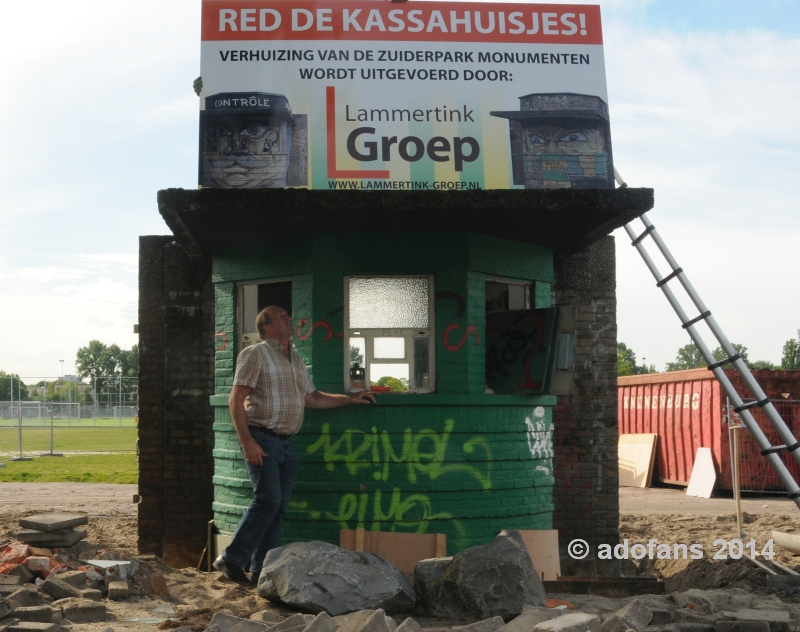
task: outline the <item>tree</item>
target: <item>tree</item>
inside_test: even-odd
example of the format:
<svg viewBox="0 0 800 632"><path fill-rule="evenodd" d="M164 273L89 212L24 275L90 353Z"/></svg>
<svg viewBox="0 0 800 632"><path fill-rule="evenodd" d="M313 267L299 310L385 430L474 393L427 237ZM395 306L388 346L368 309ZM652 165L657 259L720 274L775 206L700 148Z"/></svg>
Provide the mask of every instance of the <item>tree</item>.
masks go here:
<svg viewBox="0 0 800 632"><path fill-rule="evenodd" d="M749 367L752 368L748 357L748 349L741 344L731 343L736 352L740 355L741 360ZM727 358L728 356L720 345L712 353L716 361L721 361ZM724 368L732 368L732 364L724 365Z"/></svg>
<svg viewBox="0 0 800 632"><path fill-rule="evenodd" d="M754 370L767 369L774 369L776 368L774 364L768 361L763 360L759 360L751 363L750 368Z"/></svg>
<svg viewBox="0 0 800 632"><path fill-rule="evenodd" d="M620 376L651 373L656 372L654 365L646 366L647 365L637 366L635 354L624 342L618 342L618 375Z"/></svg>
<svg viewBox="0 0 800 632"><path fill-rule="evenodd" d="M377 382L373 383L378 386L388 386L391 390L391 392L408 392L408 380L404 378L396 378L388 376L383 376Z"/></svg>
<svg viewBox="0 0 800 632"><path fill-rule="evenodd" d="M29 395L26 385L20 381L19 375L7 373L0 369L0 401L20 400L29 400Z"/></svg>
<svg viewBox="0 0 800 632"><path fill-rule="evenodd" d="M781 361L781 369L800 369L800 346L795 338L786 341L783 348L783 353Z"/></svg>
<svg viewBox="0 0 800 632"><path fill-rule="evenodd" d="M133 345L130 351L123 350L116 344L107 345L97 340L93 340L85 347L81 347L76 353L76 366L79 376L92 378L105 377L138 377L138 345Z"/></svg>
<svg viewBox="0 0 800 632"><path fill-rule="evenodd" d="M678 350L675 362L667 363L666 371L674 371L705 367L708 366L696 345L692 342Z"/></svg>

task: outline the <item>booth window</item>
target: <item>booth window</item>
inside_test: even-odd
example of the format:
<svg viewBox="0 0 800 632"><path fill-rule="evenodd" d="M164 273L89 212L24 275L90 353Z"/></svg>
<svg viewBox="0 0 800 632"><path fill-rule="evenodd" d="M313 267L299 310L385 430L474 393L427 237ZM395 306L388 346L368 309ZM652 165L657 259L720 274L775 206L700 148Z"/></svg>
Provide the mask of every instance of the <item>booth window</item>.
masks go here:
<svg viewBox="0 0 800 632"><path fill-rule="evenodd" d="M237 309L238 317L239 351L252 344L260 341L255 325L255 318L261 310L271 305L277 305L284 308L290 313L292 309L292 281L281 281L279 282L242 284L238 286Z"/></svg>
<svg viewBox="0 0 800 632"><path fill-rule="evenodd" d="M486 309L487 313L513 310L525 310L530 308L530 285L526 284L490 280L486 282L485 296L486 298Z"/></svg>
<svg viewBox="0 0 800 632"><path fill-rule="evenodd" d="M423 276L399 277L345 277L345 304L346 344L345 381L349 390L371 389L375 391L408 392L422 393L434 391L434 346L432 342L433 322L433 277Z"/></svg>

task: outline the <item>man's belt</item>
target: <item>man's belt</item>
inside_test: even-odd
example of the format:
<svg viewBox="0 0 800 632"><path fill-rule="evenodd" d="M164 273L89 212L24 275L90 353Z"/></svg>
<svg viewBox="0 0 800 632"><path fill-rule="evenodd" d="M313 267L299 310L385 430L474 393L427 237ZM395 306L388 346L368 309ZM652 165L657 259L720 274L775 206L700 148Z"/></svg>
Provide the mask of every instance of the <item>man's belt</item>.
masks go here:
<svg viewBox="0 0 800 632"><path fill-rule="evenodd" d="M286 440L292 437L292 434L281 434L277 433L273 430L264 426L252 424L251 423L249 427L259 429L265 432L269 435L282 440Z"/></svg>

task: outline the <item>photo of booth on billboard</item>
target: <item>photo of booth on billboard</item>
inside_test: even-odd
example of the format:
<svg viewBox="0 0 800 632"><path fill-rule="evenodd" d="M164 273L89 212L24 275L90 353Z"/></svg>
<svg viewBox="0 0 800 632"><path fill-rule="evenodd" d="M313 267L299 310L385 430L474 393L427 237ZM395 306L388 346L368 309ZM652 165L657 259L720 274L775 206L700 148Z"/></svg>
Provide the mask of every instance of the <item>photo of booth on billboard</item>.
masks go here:
<svg viewBox="0 0 800 632"><path fill-rule="evenodd" d="M588 5L432 2L401 4L359 0L329 1L203 0L199 185L219 188L416 189L613 188L613 162L599 6Z"/></svg>

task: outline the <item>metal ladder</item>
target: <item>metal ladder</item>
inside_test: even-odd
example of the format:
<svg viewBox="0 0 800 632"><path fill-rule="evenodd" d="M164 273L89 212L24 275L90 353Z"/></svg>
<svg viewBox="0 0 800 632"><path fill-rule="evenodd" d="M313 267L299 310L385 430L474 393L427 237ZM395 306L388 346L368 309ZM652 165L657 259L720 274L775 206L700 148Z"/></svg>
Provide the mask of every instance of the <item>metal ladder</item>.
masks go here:
<svg viewBox="0 0 800 632"><path fill-rule="evenodd" d="M644 223L644 231L637 235L631 221L624 227L632 242L656 280L656 286L661 289L686 330L698 348L710 369L720 384L747 428L788 492L788 496L800 508L800 488L778 455L781 451L788 451L800 466L800 445L770 400L763 391L702 300L695 290L649 219L644 213L639 219ZM755 407L761 407L784 444L772 446L749 410ZM727 356L724 360L717 362L694 326L702 321L705 322ZM745 404L721 367L731 363L756 400ZM668 284L674 279L678 280L700 313L690 320ZM671 269L670 273L662 277L658 269L642 243L648 236L653 240ZM626 186L618 175L615 169L615 177L621 186Z"/></svg>

